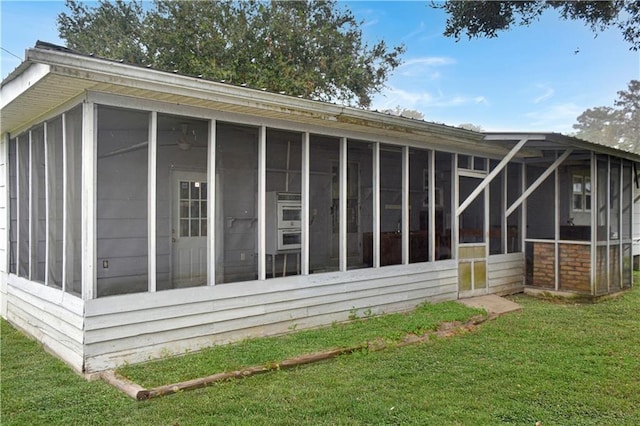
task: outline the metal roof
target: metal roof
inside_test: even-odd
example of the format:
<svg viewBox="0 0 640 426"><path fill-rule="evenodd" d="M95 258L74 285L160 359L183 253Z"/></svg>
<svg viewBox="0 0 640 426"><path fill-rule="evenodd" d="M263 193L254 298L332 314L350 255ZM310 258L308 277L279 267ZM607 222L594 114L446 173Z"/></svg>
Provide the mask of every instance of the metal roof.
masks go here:
<svg viewBox="0 0 640 426"><path fill-rule="evenodd" d="M571 136L553 132L485 132L485 138L487 141L511 145L524 138L530 141L525 145L529 149L540 151L560 151L569 148L591 151L598 153L612 155L634 161L640 161L640 155L634 152L607 145L596 143Z"/></svg>
<svg viewBox="0 0 640 426"><path fill-rule="evenodd" d="M533 140L549 143L553 146L579 145L586 149L609 152L639 160L637 155L553 133L482 133L435 123L276 93L171 72L156 70L148 67L99 58L73 51L61 46L38 42L34 48L26 50L26 60L4 79L0 89L0 133L18 133L50 116L58 108L91 92L110 94L218 111L286 121L306 125L356 133L375 141L382 137L434 148L444 148L450 151L483 153L496 156L504 155L510 148L510 139L518 140L527 135ZM541 146L528 143L520 156L537 156Z"/></svg>

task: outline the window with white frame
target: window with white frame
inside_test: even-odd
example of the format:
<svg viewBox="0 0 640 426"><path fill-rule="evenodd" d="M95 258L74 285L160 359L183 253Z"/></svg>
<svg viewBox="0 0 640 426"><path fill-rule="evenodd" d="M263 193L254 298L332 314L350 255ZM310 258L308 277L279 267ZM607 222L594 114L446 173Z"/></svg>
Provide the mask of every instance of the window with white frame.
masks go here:
<svg viewBox="0 0 640 426"><path fill-rule="evenodd" d="M468 170L487 173L487 158L479 157L476 156L459 154L458 157L458 169Z"/></svg>
<svg viewBox="0 0 640 426"><path fill-rule="evenodd" d="M591 181L590 177L583 174L575 173L572 176L572 211L577 212L587 212L591 210Z"/></svg>

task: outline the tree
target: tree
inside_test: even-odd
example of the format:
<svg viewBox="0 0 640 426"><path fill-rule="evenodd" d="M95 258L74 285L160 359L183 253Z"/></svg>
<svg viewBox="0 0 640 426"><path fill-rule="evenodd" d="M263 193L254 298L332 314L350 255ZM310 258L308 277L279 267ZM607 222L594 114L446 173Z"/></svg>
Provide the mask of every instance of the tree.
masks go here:
<svg viewBox="0 0 640 426"><path fill-rule="evenodd" d="M65 3L70 10L70 15L63 12L57 17L60 38L67 41L67 47L84 53L93 54L112 59L121 59L131 63L143 63L147 57L142 39L143 35L141 31L143 18L143 11L140 3L135 1L129 2L118 0L113 3L102 0L98 8L90 8L81 3L72 0Z"/></svg>
<svg viewBox="0 0 640 426"><path fill-rule="evenodd" d="M58 15L59 34L71 49L112 59L147 65L160 69L217 80L322 100L369 107L372 95L380 91L392 71L400 65L405 46L388 47L383 40L369 46L362 38L361 24L347 8L338 8L338 1L231 1L181 1L157 0L151 5L135 0L130 2L101 0L96 7L89 7L75 0L66 0L69 12Z"/></svg>
<svg viewBox="0 0 640 426"><path fill-rule="evenodd" d="M624 39L630 43L630 49L637 51L640 47L640 2L623 0L603 1L553 1L549 0L527 1L457 1L449 0L442 4L432 4L433 7L445 10L448 15L444 36L455 37L458 41L464 32L469 38L483 36L491 38L496 37L499 31L507 30L514 25L528 26L539 18L544 11L551 8L558 10L563 19L582 20L595 32L611 27L616 27L622 32Z"/></svg>
<svg viewBox="0 0 640 426"><path fill-rule="evenodd" d="M577 123L572 126L577 130L577 137L594 142L614 146L623 149L640 153L640 81L634 79L629 83L628 90L618 91L618 98L614 103L614 108L605 106L588 109L577 118Z"/></svg>

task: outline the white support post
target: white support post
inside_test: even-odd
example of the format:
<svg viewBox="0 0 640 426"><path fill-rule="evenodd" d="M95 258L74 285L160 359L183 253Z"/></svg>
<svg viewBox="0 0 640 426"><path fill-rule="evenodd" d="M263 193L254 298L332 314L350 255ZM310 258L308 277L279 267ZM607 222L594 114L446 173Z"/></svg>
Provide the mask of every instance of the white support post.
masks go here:
<svg viewBox="0 0 640 426"><path fill-rule="evenodd" d="M63 206L62 211L62 277L62 291L67 292L67 269L68 261L67 252L69 245L69 241L67 234L70 225L67 211L70 207L68 188L68 181L67 177L69 172L68 156L70 151L67 145L67 129L66 122L67 116L64 112L61 117L62 123L62 188L63 198L61 201Z"/></svg>
<svg viewBox="0 0 640 426"><path fill-rule="evenodd" d="M624 175L623 173L624 169L624 159L620 159L619 162L620 165L619 170L619 192L618 190L619 198L618 229L618 242L619 246L618 250L619 272L620 281L618 284L618 288L623 288L624 277L623 258L623 201L624 181L623 183Z"/></svg>
<svg viewBox="0 0 640 426"><path fill-rule="evenodd" d="M554 172L554 287L557 292L559 289L559 273L560 269L559 264L559 241L560 237L559 230L560 202L559 193L559 176L556 169Z"/></svg>
<svg viewBox="0 0 640 426"><path fill-rule="evenodd" d="M49 157L48 128L46 120L43 125L43 150L45 170L44 171L44 179L45 183L44 187L45 195L45 265L44 282L45 286L49 286L49 271L51 266L49 261L51 240L49 231L50 227L50 203L52 202L51 198L49 182L50 177L49 172L51 165L49 162Z"/></svg>
<svg viewBox="0 0 640 426"><path fill-rule="evenodd" d="M483 180L459 206L456 203L456 216L460 216L466 209L482 192L501 171L505 168L508 163L519 151L526 143L529 139L525 138L518 142L502 160L498 164L495 169L490 172Z"/></svg>
<svg viewBox="0 0 640 426"><path fill-rule="evenodd" d="M596 280L598 264L597 262L598 242L597 218L599 213L598 207L599 199L599 188L597 162L597 158L594 152L591 152L591 165L590 169L591 177L591 215L590 219L591 229L591 251L590 286L590 290L592 297L596 292Z"/></svg>
<svg viewBox="0 0 640 426"><path fill-rule="evenodd" d="M5 255L3 260L5 267L1 270L7 274L10 272L10 265L11 239L10 235L11 229L11 212L12 206L11 193L10 168L11 168L9 155L11 139L9 133L4 134L4 142L2 145L2 158L4 158L6 166L4 170L5 194L4 192L5 202L4 206L5 208L4 226L6 239L5 242Z"/></svg>
<svg viewBox="0 0 640 426"><path fill-rule="evenodd" d="M428 239L429 261L435 261L435 253L436 243L435 239L436 235L435 212L435 202L436 204L435 195L435 151L430 150L428 154L429 163L428 166L428 233Z"/></svg>
<svg viewBox="0 0 640 426"><path fill-rule="evenodd" d="M302 136L302 186L301 197L302 207L301 262L301 271L302 275L309 275L309 269L310 219L310 147L310 136L309 132L304 132Z"/></svg>
<svg viewBox="0 0 640 426"><path fill-rule="evenodd" d="M451 184L452 192L450 211L455 212L459 202L459 194L458 163L458 154L453 154L451 161L452 161L451 168L452 172L451 177ZM458 259L459 231L459 216L456 214L452 214L451 222L451 259Z"/></svg>
<svg viewBox="0 0 640 426"><path fill-rule="evenodd" d="M409 200L409 146L402 146L402 207L401 211L402 223L402 228L401 240L402 246L401 250L402 256L402 264L410 264L409 229L409 209L410 205Z"/></svg>
<svg viewBox="0 0 640 426"><path fill-rule="evenodd" d="M611 196L611 161L609 156L607 154L607 179L606 188L607 192L606 199L606 228L605 232L606 238L606 272L607 294L610 290L610 247L611 237L610 233L611 225L611 208L610 204Z"/></svg>
<svg viewBox="0 0 640 426"><path fill-rule="evenodd" d="M339 171L338 182L339 180L339 267L340 271L347 271L347 139L343 136L340 140L340 148Z"/></svg>
<svg viewBox="0 0 640 426"><path fill-rule="evenodd" d="M217 260L216 245L217 231L215 218L217 217L216 212L217 185L216 178L216 146L217 124L215 120L209 120L208 125L208 150L207 173L207 197L207 257L208 262L207 273L207 284L211 286L216 284L216 258Z"/></svg>
<svg viewBox="0 0 640 426"><path fill-rule="evenodd" d="M373 156L372 154L373 162L372 166L373 176L373 239L372 243L373 257L373 267L376 268L380 267L380 221L381 217L380 208L380 143L376 141L373 145Z"/></svg>
<svg viewBox="0 0 640 426"><path fill-rule="evenodd" d="M634 162L630 160L630 171L632 175L629 183L630 187L630 217L629 217L631 229L630 232L631 242L631 246L630 251L631 261L629 267L629 274L631 274L630 285L632 287L634 287L635 281L635 275L633 272L634 265L633 258L633 248L634 226L635 209L634 188L635 173L634 172ZM593 193L592 196L593 199Z"/></svg>
<svg viewBox="0 0 640 426"><path fill-rule="evenodd" d="M28 159L29 166L28 183L28 229L29 233L28 238L29 243L27 269L27 277L30 281L34 279L33 272L35 266L33 261L34 245L34 215L34 205L33 201L34 195L34 166L36 162L34 161L33 136L33 132L31 129L28 133L29 150Z"/></svg>
<svg viewBox="0 0 640 426"><path fill-rule="evenodd" d="M157 122L158 120L156 111L152 111L149 116L148 131L148 178L147 225L147 239L148 245L147 249L148 269L148 292L156 292L156 235L157 185Z"/></svg>
<svg viewBox="0 0 640 426"><path fill-rule="evenodd" d="M20 202L22 187L24 183L20 177L21 173L20 166L20 159L22 155L21 150L20 137L15 137L15 157L16 183L16 234L15 271L16 275L20 276L20 268L21 234L20 232L21 214Z"/></svg>
<svg viewBox="0 0 640 426"><path fill-rule="evenodd" d="M97 297L95 265L97 261L96 256L96 214L97 196L96 191L97 167L97 109L92 101L83 103L82 118L82 202L81 210L82 234L81 248L82 258L82 300L89 300Z"/></svg>
<svg viewBox="0 0 640 426"><path fill-rule="evenodd" d="M512 214L515 209L534 191L544 182L549 175L557 169L572 152L572 149L567 149L561 156L557 158L554 162L548 169L544 171L540 177L507 209L506 215L507 217Z"/></svg>
<svg viewBox="0 0 640 426"><path fill-rule="evenodd" d="M527 230L526 226L527 222L527 202L526 197L522 204L521 213L520 229L521 239L520 238L521 246L521 252L526 254L526 246ZM526 190L526 176L527 172L525 163L521 163L521 183L520 193L523 194ZM505 213L505 217L509 217L508 210Z"/></svg>
<svg viewBox="0 0 640 426"><path fill-rule="evenodd" d="M262 125L259 132L258 163L258 239L258 245L257 249L258 255L258 280L266 280L266 126Z"/></svg>
<svg viewBox="0 0 640 426"><path fill-rule="evenodd" d="M485 257L488 257L490 252L490 236L489 232L490 228L490 188L488 185L484 190L484 204L483 208L484 212L484 221L483 232L483 238L485 246Z"/></svg>
<svg viewBox="0 0 640 426"><path fill-rule="evenodd" d="M508 167L505 167L503 175L501 193L502 193L501 200L500 212L501 216L501 225L502 247L502 253L504 254L508 253L508 232L507 217L505 213L507 208L508 186L507 182L508 180Z"/></svg>

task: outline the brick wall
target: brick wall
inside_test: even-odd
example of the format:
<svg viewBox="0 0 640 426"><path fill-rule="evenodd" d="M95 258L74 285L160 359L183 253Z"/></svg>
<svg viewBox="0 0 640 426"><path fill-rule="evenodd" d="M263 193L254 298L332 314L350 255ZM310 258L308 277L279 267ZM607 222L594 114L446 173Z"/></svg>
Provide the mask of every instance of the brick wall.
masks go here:
<svg viewBox="0 0 640 426"><path fill-rule="evenodd" d="M560 290L568 290L577 291L589 294L591 293L590 283L591 261L591 249L590 245L584 245L561 243L559 246L559 285Z"/></svg>
<svg viewBox="0 0 640 426"><path fill-rule="evenodd" d="M576 291L589 294L591 293L590 284L591 262L590 245L559 243L559 290L563 290ZM533 245L533 258L531 264L531 280L530 285L541 288L555 289L555 247L553 243L545 243L535 242Z"/></svg>
<svg viewBox="0 0 640 426"><path fill-rule="evenodd" d="M534 242L533 247L532 279L531 286L555 289L555 255L554 244Z"/></svg>

